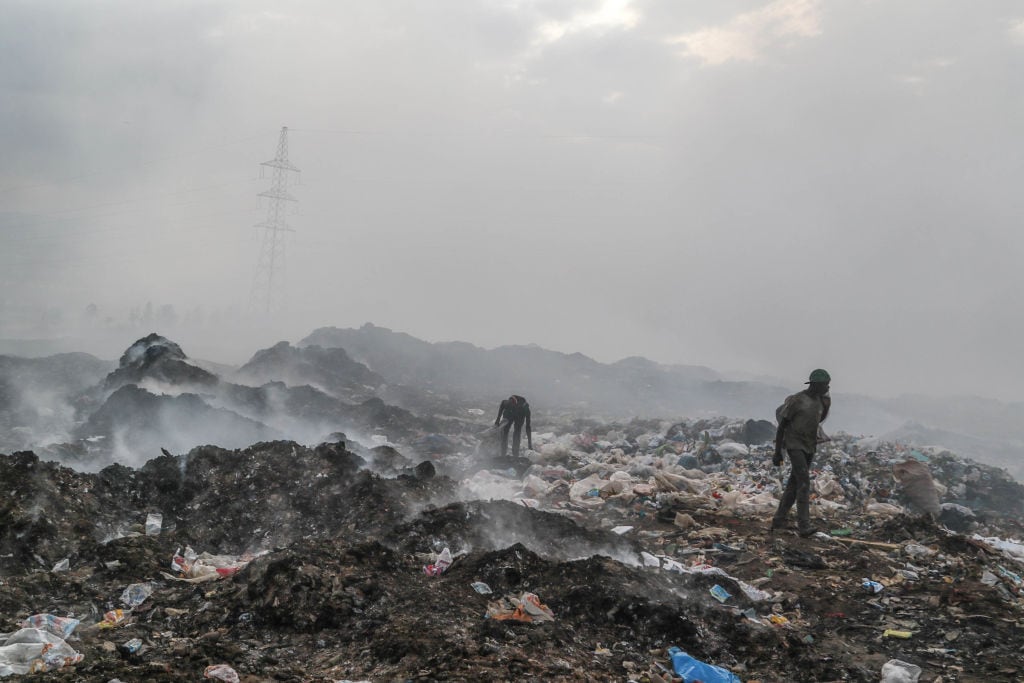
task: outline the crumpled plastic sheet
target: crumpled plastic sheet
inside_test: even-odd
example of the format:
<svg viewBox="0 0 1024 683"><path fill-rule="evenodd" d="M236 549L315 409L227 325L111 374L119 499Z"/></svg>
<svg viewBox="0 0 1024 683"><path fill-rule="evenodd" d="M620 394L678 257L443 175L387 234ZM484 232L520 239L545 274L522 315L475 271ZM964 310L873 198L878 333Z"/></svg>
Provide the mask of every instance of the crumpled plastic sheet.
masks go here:
<svg viewBox="0 0 1024 683"><path fill-rule="evenodd" d="M67 617L60 617L49 613L31 615L21 622L20 627L24 629L30 628L42 630L66 640L80 623L80 620Z"/></svg>
<svg viewBox="0 0 1024 683"><path fill-rule="evenodd" d="M236 573L254 559L270 551L265 550L254 554L244 554L240 556L230 555L215 555L205 552L197 555L192 548L187 546L183 555L176 553L171 562L171 567L178 575L161 572L164 577L173 580L196 583L219 579Z"/></svg>
<svg viewBox="0 0 1024 683"><path fill-rule="evenodd" d="M518 597L510 595L496 601L490 602L485 616L497 620L511 620L525 622L539 622L554 621L554 615L551 609L541 602L536 594L529 592L524 592Z"/></svg>
<svg viewBox="0 0 1024 683"><path fill-rule="evenodd" d="M0 677L57 670L65 666L76 664L84 659L84 655L77 652L59 636L39 628L23 628L13 633L0 635Z"/></svg>
<svg viewBox="0 0 1024 683"><path fill-rule="evenodd" d="M1001 551L1007 558L1024 565L1024 544L1016 540L1008 540L997 537L983 537L977 534L973 534L972 539L982 541L994 548Z"/></svg>

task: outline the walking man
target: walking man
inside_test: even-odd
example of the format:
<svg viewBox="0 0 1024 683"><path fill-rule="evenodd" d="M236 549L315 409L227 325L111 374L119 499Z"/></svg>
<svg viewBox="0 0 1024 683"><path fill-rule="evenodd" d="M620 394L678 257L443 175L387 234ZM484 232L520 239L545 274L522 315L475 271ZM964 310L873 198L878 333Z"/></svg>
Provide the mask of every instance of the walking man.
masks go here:
<svg viewBox="0 0 1024 683"><path fill-rule="evenodd" d="M811 525L809 509L810 481L810 467L817 448L819 425L827 418L831 403L829 392L830 374L822 369L816 369L810 375L807 389L787 397L782 405L776 411L778 426L776 434L773 462L774 466L783 466L783 448L788 455L791 465L791 472L777 510L772 521L770 534L784 527L789 511L796 503L798 532L801 537L809 537L818 530Z"/></svg>
<svg viewBox="0 0 1024 683"><path fill-rule="evenodd" d="M530 419L530 408L525 398L517 395L513 395L500 403L498 414L493 425L497 426L504 416L505 421L501 429L501 458L507 457L508 445L508 436L510 428L514 425L512 448L513 457L518 458L520 454L520 443L522 430L525 425L528 448L532 450L532 439Z"/></svg>

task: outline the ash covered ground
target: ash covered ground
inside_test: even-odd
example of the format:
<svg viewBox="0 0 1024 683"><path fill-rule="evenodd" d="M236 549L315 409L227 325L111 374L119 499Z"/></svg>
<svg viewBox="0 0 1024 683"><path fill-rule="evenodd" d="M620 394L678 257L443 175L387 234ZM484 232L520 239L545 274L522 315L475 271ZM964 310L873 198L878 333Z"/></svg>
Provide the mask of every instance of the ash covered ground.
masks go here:
<svg viewBox="0 0 1024 683"><path fill-rule="evenodd" d="M921 681L1014 681L1021 676L1024 488L1001 471L948 452L835 434L815 461L813 516L824 532L808 539L766 531L785 472L770 466L771 424L740 419L636 419L619 422L535 413L535 449L516 462L496 462L486 420L423 388L390 385L339 350L271 348L231 380L203 370L167 339L152 337L133 345L114 368L88 363L63 401L73 419L62 439L0 456L0 633L35 625L58 631L80 621L61 641L75 657L38 657L36 681L200 681L209 666L228 666L242 681L547 680L672 681L667 648L674 646L749 681L879 681L886 663L897 659L921 668ZM40 426L19 413L17 438L26 439ZM403 409L381 400L384 394L403 397ZM58 430L59 416L47 415L46 430Z"/></svg>

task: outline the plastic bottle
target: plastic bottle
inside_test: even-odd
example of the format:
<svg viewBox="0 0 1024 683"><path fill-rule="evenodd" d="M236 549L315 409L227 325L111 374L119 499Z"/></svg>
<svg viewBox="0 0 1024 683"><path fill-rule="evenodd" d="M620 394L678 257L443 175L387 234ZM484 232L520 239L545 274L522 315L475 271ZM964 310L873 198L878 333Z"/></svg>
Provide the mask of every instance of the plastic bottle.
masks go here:
<svg viewBox="0 0 1024 683"><path fill-rule="evenodd" d="M692 683L697 680L703 683L742 683L739 677L725 669L702 662L692 657L677 647L671 647L668 651L675 673L683 678L684 683Z"/></svg>

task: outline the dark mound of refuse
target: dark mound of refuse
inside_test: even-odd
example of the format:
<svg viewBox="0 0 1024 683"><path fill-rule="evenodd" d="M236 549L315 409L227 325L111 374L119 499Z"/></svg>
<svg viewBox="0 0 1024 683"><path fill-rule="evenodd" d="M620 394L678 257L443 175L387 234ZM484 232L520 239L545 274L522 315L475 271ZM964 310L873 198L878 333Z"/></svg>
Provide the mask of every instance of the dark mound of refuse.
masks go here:
<svg viewBox="0 0 1024 683"><path fill-rule="evenodd" d="M155 333L151 334L133 343L120 358L119 367L108 375L104 383L104 388L109 391L128 384L138 384L145 379L177 386L211 386L217 384L218 378L210 372L190 363L179 345Z"/></svg>
<svg viewBox="0 0 1024 683"><path fill-rule="evenodd" d="M1012 522L989 508L973 510L955 502L1000 480L995 472L964 460L938 466L945 508L972 522L959 534L896 504L893 463L907 462L905 448L890 443L864 455L839 436L815 469L815 517L825 532L805 539L788 527L768 535L773 475L764 457L732 442L744 422L665 423L638 421L593 433L547 437L534 458L553 458L514 478L506 469L476 474L461 487L446 476L458 454L418 462L393 444L349 451L341 434L313 448L289 441L263 442L239 451L204 445L181 455L164 454L135 469L117 464L90 475L54 465L23 451L0 459L0 632L12 632L33 614L42 625L70 615L82 622L66 644L85 658L45 674L56 681L200 680L207 665L229 665L243 681L436 680L670 681L667 647L678 646L698 660L726 667L744 681L879 681L883 665L896 658L924 668L922 679L955 682L1016 680L1024 637L1020 570L1024 552ZM721 461L700 473L671 476L680 455L717 452ZM510 500L464 500L471 491L507 496ZM561 452L577 445L593 449L590 457ZM597 474L593 489L574 485Z"/></svg>
<svg viewBox="0 0 1024 683"><path fill-rule="evenodd" d="M234 553L286 545L296 538L311 537L367 538L402 521L409 507L423 506L430 500L454 496L454 485L448 479L405 476L386 480L360 468L364 462L339 444L323 444L311 449L291 442L271 442L236 451L210 446L197 448L186 455L157 457L138 470L115 464L93 474L86 474L41 461L29 451L0 458L0 478L8 487L0 509L0 573L24 571L34 567L50 568L63 558L88 553L96 542L143 531L141 525L149 513L161 513L164 527L173 529L180 542Z"/></svg>
<svg viewBox="0 0 1024 683"><path fill-rule="evenodd" d="M383 378L362 364L352 359L343 348L323 348L315 345L297 348L283 341L271 347L259 351L237 372L237 379L261 384L271 381L281 381L290 386L308 384L319 388L336 397L351 400L355 397L369 398L377 388L384 384Z"/></svg>
<svg viewBox="0 0 1024 683"><path fill-rule="evenodd" d="M182 394L175 396L153 394L134 385L125 385L113 392L103 403L76 431L75 436L80 439L96 441L102 439L107 447L113 449L120 447L127 449L135 454L130 460L143 460L139 455L153 455L163 446L176 451L187 450L198 443L220 443L230 448L238 448L256 442L280 438L281 434L266 425L225 408L212 407L197 394Z"/></svg>

